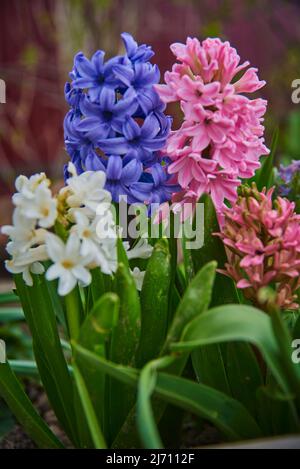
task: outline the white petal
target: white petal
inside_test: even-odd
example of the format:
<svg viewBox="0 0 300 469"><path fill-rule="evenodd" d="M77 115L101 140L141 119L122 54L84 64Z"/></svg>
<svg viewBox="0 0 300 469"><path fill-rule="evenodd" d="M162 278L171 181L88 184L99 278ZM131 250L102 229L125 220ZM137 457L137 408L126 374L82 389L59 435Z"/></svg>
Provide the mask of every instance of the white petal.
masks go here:
<svg viewBox="0 0 300 469"><path fill-rule="evenodd" d="M91 276L90 272L85 268L82 266L77 266L72 269L72 274L86 286L90 284L92 279Z"/></svg>
<svg viewBox="0 0 300 469"><path fill-rule="evenodd" d="M64 275L60 277L59 281L58 292L59 296L64 296L71 292L75 286L76 286L77 282L75 278L69 271L65 271Z"/></svg>
<svg viewBox="0 0 300 469"><path fill-rule="evenodd" d="M137 267L135 267L131 272L133 276L136 286L137 290L141 291L142 290L143 280L144 282L145 271L139 271L141 270Z"/></svg>
<svg viewBox="0 0 300 469"><path fill-rule="evenodd" d="M35 274L39 274L39 275L44 273L45 269L43 265L39 262L35 262L31 265L30 270L31 272Z"/></svg>
<svg viewBox="0 0 300 469"><path fill-rule="evenodd" d="M77 257L79 253L80 245L80 240L77 233L71 233L67 241L65 249L65 255L68 257Z"/></svg>
<svg viewBox="0 0 300 469"><path fill-rule="evenodd" d="M52 264L48 269L46 273L46 279L50 281L55 279L58 278L64 274L64 272L60 264Z"/></svg>
<svg viewBox="0 0 300 469"><path fill-rule="evenodd" d="M46 248L49 256L51 260L55 262L59 262L62 258L64 254L65 250L65 246L63 242L58 236L51 233L48 233L46 237Z"/></svg>
<svg viewBox="0 0 300 469"><path fill-rule="evenodd" d="M22 276L24 281L27 286L32 286L33 284L33 280L30 273L29 268L28 266L23 272L23 274Z"/></svg>

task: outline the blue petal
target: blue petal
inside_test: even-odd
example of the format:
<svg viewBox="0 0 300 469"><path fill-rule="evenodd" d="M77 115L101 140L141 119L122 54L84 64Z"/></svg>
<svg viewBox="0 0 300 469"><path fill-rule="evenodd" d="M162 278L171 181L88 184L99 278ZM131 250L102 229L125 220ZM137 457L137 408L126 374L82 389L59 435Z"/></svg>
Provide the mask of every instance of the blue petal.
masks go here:
<svg viewBox="0 0 300 469"><path fill-rule="evenodd" d="M125 138L129 141L131 141L135 139L136 138L140 137L141 133L141 129L135 120L131 118L128 118L125 122L123 126L123 131Z"/></svg>
<svg viewBox="0 0 300 469"><path fill-rule="evenodd" d="M122 174L122 182L127 185L138 181L142 173L143 169L142 164L138 161L134 159L131 160L131 161L124 166Z"/></svg>
<svg viewBox="0 0 300 469"><path fill-rule="evenodd" d="M97 75L101 75L103 72L103 68L105 52L100 50L99 50L95 52L91 60Z"/></svg>
<svg viewBox="0 0 300 469"><path fill-rule="evenodd" d="M137 51L138 45L137 43L129 33L128 33L125 32L121 34L127 54L130 57Z"/></svg>
<svg viewBox="0 0 300 469"><path fill-rule="evenodd" d="M106 153L111 154L123 155L127 153L129 151L130 147L128 144L126 139L122 137L115 137L117 138L112 138L98 141L99 148Z"/></svg>
<svg viewBox="0 0 300 469"><path fill-rule="evenodd" d="M159 133L160 129L160 125L158 119L153 115L155 114L151 114L146 117L146 118L141 129L141 137L144 139L151 139L153 138Z"/></svg>
<svg viewBox="0 0 300 469"><path fill-rule="evenodd" d="M110 155L108 159L106 172L108 180L120 180L122 173L123 166L122 162L122 158L119 156Z"/></svg>
<svg viewBox="0 0 300 469"><path fill-rule="evenodd" d="M88 78L94 78L96 75L96 71L91 62L86 58L82 52L80 52L75 56L74 63L76 69L80 75L81 77Z"/></svg>
<svg viewBox="0 0 300 469"><path fill-rule="evenodd" d="M131 83L134 78L134 72L131 67L132 66L118 64L113 67L113 72L116 77L125 85L129 87Z"/></svg>
<svg viewBox="0 0 300 469"><path fill-rule="evenodd" d="M116 97L115 94L115 90L111 88L105 87L103 87L103 88L100 95L99 103L103 110L107 110L111 111L113 109L115 102Z"/></svg>

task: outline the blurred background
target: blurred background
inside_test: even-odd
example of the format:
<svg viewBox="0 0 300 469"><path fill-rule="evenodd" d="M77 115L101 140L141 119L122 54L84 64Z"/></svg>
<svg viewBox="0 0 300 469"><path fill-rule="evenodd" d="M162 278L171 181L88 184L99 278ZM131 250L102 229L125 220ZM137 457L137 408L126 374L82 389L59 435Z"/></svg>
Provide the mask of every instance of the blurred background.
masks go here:
<svg viewBox="0 0 300 469"><path fill-rule="evenodd" d="M11 214L10 196L15 176L21 173L27 174L43 170L50 176L59 180L62 176L62 168L67 156L64 150L62 124L67 107L64 101L64 84L72 67L74 53L80 50L89 55L98 49L105 49L108 55L119 53L122 46L119 35L124 31L132 33L139 42L151 44L156 54L153 60L159 65L162 73L171 67L174 60L168 46L174 41L185 41L187 36L195 36L200 39L216 36L227 39L237 48L242 60L249 60L251 65L259 68L259 77L267 81L267 85L259 94L269 100L266 138L269 145L274 128L280 127L279 151L276 159L287 162L293 159L300 159L300 105L293 104L291 98L292 91L291 84L294 79L300 78L300 0L86 0L0 0L0 78L6 82L6 104L0 104L0 224L9 223ZM1 238L1 256L3 259L5 238ZM2 268L0 275L5 275Z"/></svg>

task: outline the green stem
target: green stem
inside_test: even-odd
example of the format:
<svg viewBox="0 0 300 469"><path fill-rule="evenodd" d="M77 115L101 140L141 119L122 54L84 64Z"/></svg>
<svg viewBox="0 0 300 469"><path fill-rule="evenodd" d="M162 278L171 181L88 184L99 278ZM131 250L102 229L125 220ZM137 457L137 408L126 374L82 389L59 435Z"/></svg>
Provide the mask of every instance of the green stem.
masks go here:
<svg viewBox="0 0 300 469"><path fill-rule="evenodd" d="M78 338L80 329L80 307L77 289L73 289L69 294L65 296L65 302L67 322L68 326L69 334L71 340L75 340Z"/></svg>

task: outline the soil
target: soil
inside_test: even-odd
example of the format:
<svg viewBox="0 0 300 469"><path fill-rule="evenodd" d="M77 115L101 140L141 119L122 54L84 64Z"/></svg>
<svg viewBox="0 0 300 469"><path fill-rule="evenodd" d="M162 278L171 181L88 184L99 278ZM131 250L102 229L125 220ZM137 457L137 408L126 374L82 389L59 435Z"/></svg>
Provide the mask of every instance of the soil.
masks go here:
<svg viewBox="0 0 300 469"><path fill-rule="evenodd" d="M58 422L54 413L51 408L46 395L43 390L42 387L37 384L31 382L24 385L28 396L31 400L41 416L47 423L51 429L67 448L72 448L71 444ZM12 431L0 442L0 449L35 449L37 448L35 444L27 435L20 425L16 425Z"/></svg>
<svg viewBox="0 0 300 469"><path fill-rule="evenodd" d="M181 448L193 448L206 445L219 443L221 440L218 430L211 425L205 422L199 424L199 420L188 414L183 423ZM51 429L63 443L70 450L72 446L58 422L53 411L52 411L46 395L43 390L42 387L32 382L25 384L27 394L42 417L47 423ZM12 431L0 442L0 449L36 449L36 445L26 434L20 425L16 425Z"/></svg>

